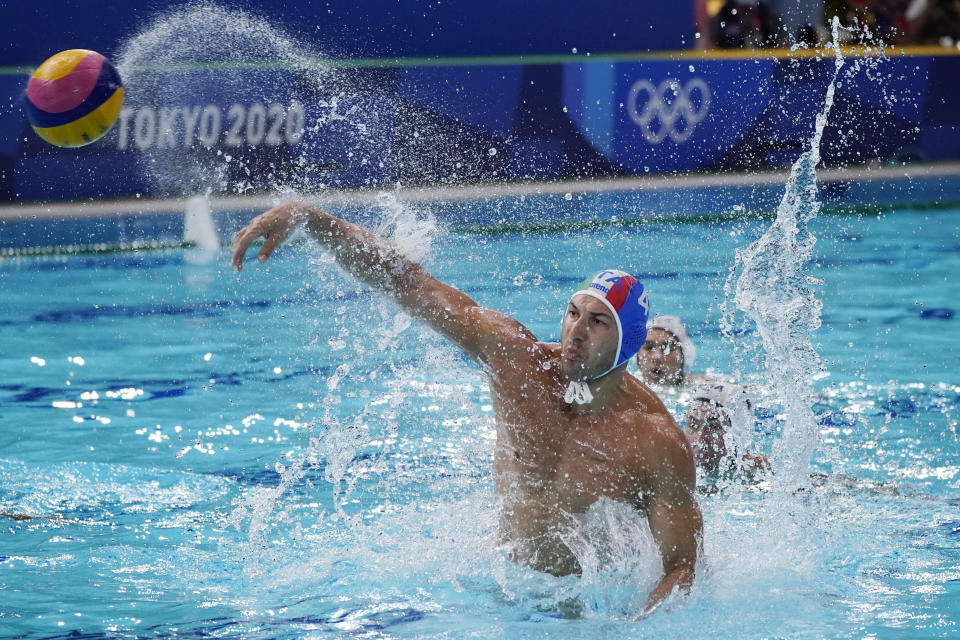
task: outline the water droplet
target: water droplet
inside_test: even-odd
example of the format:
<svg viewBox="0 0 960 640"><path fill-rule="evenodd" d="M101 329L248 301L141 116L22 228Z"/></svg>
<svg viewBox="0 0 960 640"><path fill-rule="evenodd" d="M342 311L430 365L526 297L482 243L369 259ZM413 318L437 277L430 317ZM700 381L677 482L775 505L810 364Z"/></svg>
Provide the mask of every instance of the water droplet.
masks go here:
<svg viewBox="0 0 960 640"><path fill-rule="evenodd" d="M497 152L496 148L491 147L488 151L489 156L494 156L498 153Z"/></svg>

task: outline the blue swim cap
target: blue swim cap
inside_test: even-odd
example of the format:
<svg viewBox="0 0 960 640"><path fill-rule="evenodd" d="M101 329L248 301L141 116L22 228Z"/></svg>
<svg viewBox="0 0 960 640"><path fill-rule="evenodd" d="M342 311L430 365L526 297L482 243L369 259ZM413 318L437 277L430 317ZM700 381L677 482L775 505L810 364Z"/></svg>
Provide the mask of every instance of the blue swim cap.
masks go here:
<svg viewBox="0 0 960 640"><path fill-rule="evenodd" d="M618 349L612 366L597 378L601 377L629 360L641 347L646 339L649 304L647 294L642 284L634 277L622 271L616 270L605 270L584 281L573 295L586 294L601 300L608 308L616 320L619 337Z"/></svg>

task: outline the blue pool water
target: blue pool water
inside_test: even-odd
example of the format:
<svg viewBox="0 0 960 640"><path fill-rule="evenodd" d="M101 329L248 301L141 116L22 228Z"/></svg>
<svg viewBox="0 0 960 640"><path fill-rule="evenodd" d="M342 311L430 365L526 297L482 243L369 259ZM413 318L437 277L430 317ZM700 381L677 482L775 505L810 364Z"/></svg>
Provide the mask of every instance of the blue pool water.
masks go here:
<svg viewBox="0 0 960 640"><path fill-rule="evenodd" d="M583 577L558 579L514 566L495 547L496 507L490 479L494 432L484 377L476 367L435 336L342 273L307 242L284 247L269 264L232 273L225 255L181 250L0 260L0 373L0 510L34 519L0 518L0 637L493 638L693 637L886 638L957 637L960 617L960 399L958 311L960 258L960 210L902 211L878 215L823 215L810 225L818 240L807 273L820 280L823 325L813 338L827 370L815 376L812 406L819 427L810 471L821 475L802 492L776 493L776 482L733 484L700 497L705 517L704 555L692 595L639 622L634 621L656 576L657 560L643 524L615 504L598 505L583 526L599 533ZM425 222L426 210L392 227L438 277L460 287L480 303L515 315L544 340L558 335L560 313L571 288L590 272L617 264L643 276L655 311L684 316L700 349L696 370L729 375L753 386L760 403L745 437L752 449L773 454L785 418L771 401L766 378L754 329L740 317L727 337L721 335L724 289L737 249L759 237L769 222L748 218L711 223L668 223L522 234L448 233ZM583 610L577 619L563 619L556 603L577 598ZM396 218L388 205L363 219L374 226ZM686 396L665 394L679 420ZM535 196L524 202L532 216L546 205ZM631 193L616 195L629 210Z"/></svg>

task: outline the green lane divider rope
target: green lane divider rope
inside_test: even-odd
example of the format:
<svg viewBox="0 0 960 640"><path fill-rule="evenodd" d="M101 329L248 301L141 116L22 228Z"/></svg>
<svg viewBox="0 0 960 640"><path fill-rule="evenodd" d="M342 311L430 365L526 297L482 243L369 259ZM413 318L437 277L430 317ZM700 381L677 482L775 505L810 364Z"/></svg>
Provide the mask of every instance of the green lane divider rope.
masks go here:
<svg viewBox="0 0 960 640"><path fill-rule="evenodd" d="M650 225L679 224L709 224L726 223L741 220L772 220L777 216L774 209L748 212L699 214L676 216L649 216L629 218L517 223L500 223L484 225L450 225L445 227L448 233L455 235L513 235L571 233L597 230L615 227L632 228ZM113 245L104 243L55 247L47 246L0 249L0 258L47 257L66 255L103 255L129 252L179 250L195 248L195 244L188 242L154 242L138 241ZM960 200L876 205L857 205L822 208L820 216L881 215L907 210L914 211L931 211L960 208ZM230 242L222 242L220 248L229 248Z"/></svg>

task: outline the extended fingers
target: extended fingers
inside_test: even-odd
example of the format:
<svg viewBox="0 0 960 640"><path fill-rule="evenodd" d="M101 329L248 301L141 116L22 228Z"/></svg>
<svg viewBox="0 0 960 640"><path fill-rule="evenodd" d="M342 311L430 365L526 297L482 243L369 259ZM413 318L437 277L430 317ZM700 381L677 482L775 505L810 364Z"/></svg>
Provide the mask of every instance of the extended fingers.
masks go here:
<svg viewBox="0 0 960 640"><path fill-rule="evenodd" d="M258 254L258 260L263 263L269 258L277 247L286 240L298 222L305 218L306 211L301 211L295 208L293 203L284 203L256 217L245 227L236 233L234 239L231 263L238 271L242 269L243 258L252 243L259 237L263 237L265 241Z"/></svg>
<svg viewBox="0 0 960 640"><path fill-rule="evenodd" d="M243 258L252 243L259 237L263 237L265 241L258 254L259 262L265 262L279 245L288 237L292 229L289 219L280 219L276 216L271 216L263 214L255 218L235 235L231 263L238 271L242 269Z"/></svg>
<svg viewBox="0 0 960 640"><path fill-rule="evenodd" d="M258 259L261 263L265 262L271 256L274 251L285 239L287 234L275 230L274 232L266 236L265 237L265 241L258 254Z"/></svg>
<svg viewBox="0 0 960 640"><path fill-rule="evenodd" d="M244 256L250 245L259 234L251 228L254 225L249 225L242 229L235 234L234 239L231 263L237 271L241 270Z"/></svg>

